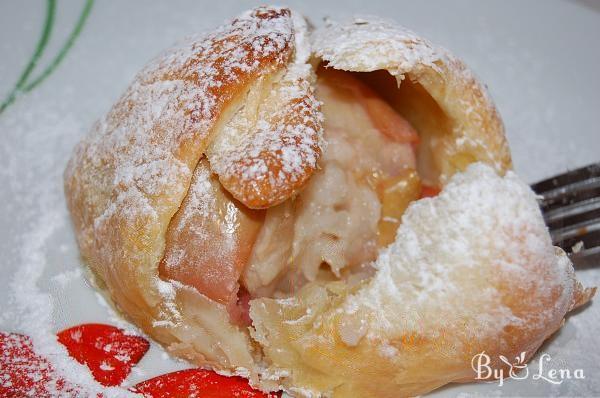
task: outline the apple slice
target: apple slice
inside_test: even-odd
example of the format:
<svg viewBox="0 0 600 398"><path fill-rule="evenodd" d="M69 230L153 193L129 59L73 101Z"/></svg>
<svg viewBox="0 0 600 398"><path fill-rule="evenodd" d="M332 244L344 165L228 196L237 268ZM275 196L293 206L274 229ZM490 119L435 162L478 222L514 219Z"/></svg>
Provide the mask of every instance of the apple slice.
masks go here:
<svg viewBox="0 0 600 398"><path fill-rule="evenodd" d="M329 68L319 68L319 74L320 78L324 78L333 83L334 86L340 87L350 92L358 100L369 116L374 127L378 130L390 140L402 143L409 143L415 145L419 143L419 137L417 132L408 121L404 118L371 88L350 73Z"/></svg>
<svg viewBox="0 0 600 398"><path fill-rule="evenodd" d="M412 201L419 199L422 190L419 176L414 169L406 169L396 176L383 179L378 185L378 193L382 204L381 217L378 226L378 243L379 247L385 247L394 241L396 236L396 232L400 224L402 216L406 209Z"/></svg>

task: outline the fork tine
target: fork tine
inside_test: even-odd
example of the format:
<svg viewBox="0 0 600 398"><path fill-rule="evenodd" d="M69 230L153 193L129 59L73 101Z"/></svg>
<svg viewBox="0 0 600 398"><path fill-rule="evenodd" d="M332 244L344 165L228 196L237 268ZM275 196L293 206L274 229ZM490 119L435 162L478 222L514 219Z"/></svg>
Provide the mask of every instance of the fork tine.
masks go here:
<svg viewBox="0 0 600 398"><path fill-rule="evenodd" d="M572 252L572 247L579 242L583 243L584 250L578 253L572 253L572 258L580 261L593 259L596 263L600 257L600 163L596 163L544 180L532 185L533 190L540 195L540 206L544 214L544 218L549 228L553 243L561 247L568 252Z"/></svg>
<svg viewBox="0 0 600 398"><path fill-rule="evenodd" d="M557 187L551 190L540 193L543 197L540 204L543 210L547 211L565 206L574 203L585 200L596 198L600 196L600 176L588 178L590 179L575 182L562 186Z"/></svg>
<svg viewBox="0 0 600 398"><path fill-rule="evenodd" d="M556 188L574 183L575 182L583 181L591 178L600 176L600 163L597 163L589 165L540 181L532 185L534 191L539 194L543 194Z"/></svg>
<svg viewBox="0 0 600 398"><path fill-rule="evenodd" d="M576 224L591 219L600 219L600 197L596 197L594 198L580 201L566 206L555 208L544 213L544 218L549 228L556 229Z"/></svg>
<svg viewBox="0 0 600 398"><path fill-rule="evenodd" d="M575 240L574 245L578 241L582 241L586 247L592 247L600 244L600 219L593 220L589 220L566 227L550 231L553 242L563 244L569 243L570 240Z"/></svg>
<svg viewBox="0 0 600 398"><path fill-rule="evenodd" d="M532 185L533 190L544 197L539 204L544 212L546 212L578 202L592 199L600 197L600 163L595 163L539 182Z"/></svg>
<svg viewBox="0 0 600 398"><path fill-rule="evenodd" d="M571 259L578 267L583 266L596 266L600 265L600 230L595 230L579 236L574 236L565 240L557 241L553 239L553 243L569 253ZM574 251L574 246L580 242L583 246L583 250Z"/></svg>

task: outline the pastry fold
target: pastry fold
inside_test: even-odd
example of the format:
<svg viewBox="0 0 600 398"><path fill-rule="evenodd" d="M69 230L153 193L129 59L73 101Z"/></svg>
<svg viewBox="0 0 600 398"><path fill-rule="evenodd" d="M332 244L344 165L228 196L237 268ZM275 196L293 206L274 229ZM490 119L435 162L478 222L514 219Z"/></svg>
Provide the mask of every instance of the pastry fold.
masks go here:
<svg viewBox="0 0 600 398"><path fill-rule="evenodd" d="M193 289L162 280L159 276L158 266L164 256L167 230L189 189L193 173L215 137L246 103L250 93L263 94L256 86L282 77L299 55L295 41L305 27L296 25L289 9L261 8L244 14L205 37L189 39L160 55L138 74L131 85L104 118L95 123L89 135L77 146L65 172L65 192L82 255L119 309L132 321L176 354L196 362L225 368L236 367L254 368L252 346L247 332L231 324L226 309ZM308 158L294 170L298 175L309 174L315 169L319 153L319 113L310 93L299 87L291 101L304 101L308 104L303 109L305 120L292 137L312 141L298 156ZM261 206L261 187L238 184L224 172L224 186L237 185L241 200ZM281 189L278 200L292 194L302 185L302 177L290 182L288 178L271 190ZM290 123L298 117L295 112L276 118L276 127ZM270 162L283 168L287 163L282 154L268 153ZM296 75L299 81L310 78L311 69L305 68ZM259 169L254 177L268 180L270 170Z"/></svg>
<svg viewBox="0 0 600 398"><path fill-rule="evenodd" d="M502 122L486 90L459 59L409 31L381 19L356 19L311 31L302 17L286 8L261 7L245 13L206 36L190 38L158 56L138 74L121 98L77 146L65 172L65 194L82 256L117 309L173 354L196 364L248 377L256 387L272 391L283 389L298 396L391 397L420 395L450 382L472 381L471 356L485 350L500 368L499 354L512 359L524 351L528 358L562 324L566 312L590 299L595 290L585 289L576 281L569 259L552 245L532 191L513 174ZM307 231L337 214L336 234L314 241ZM374 137L362 141L335 131L363 122ZM385 170L388 157L395 166L402 157L403 169L359 174L368 159ZM436 198L418 199L427 185L442 189ZM337 150L350 142L355 159ZM345 187L335 185L349 176L355 163L356 171ZM309 205L330 200L331 209ZM335 115L335 109L356 110L349 114ZM338 97L336 108L325 100ZM354 239L368 242L357 249Z"/></svg>

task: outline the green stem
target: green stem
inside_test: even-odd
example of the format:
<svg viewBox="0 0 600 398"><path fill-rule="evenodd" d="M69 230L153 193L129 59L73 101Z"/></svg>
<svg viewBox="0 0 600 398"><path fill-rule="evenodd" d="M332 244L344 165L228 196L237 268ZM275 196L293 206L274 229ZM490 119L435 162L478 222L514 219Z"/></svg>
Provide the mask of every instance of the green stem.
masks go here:
<svg viewBox="0 0 600 398"><path fill-rule="evenodd" d="M14 87L0 106L0 113L2 113L16 98L18 94L22 91L22 87L25 85L26 81L33 70L44 51L52 32L55 13L56 0L47 0L46 15L42 34L36 46L34 54L31 57L26 67L23 71Z"/></svg>
<svg viewBox="0 0 600 398"><path fill-rule="evenodd" d="M31 73L34 69L46 46L52 31L56 5L56 0L47 0L46 18L41 38L38 42L36 49L30 60L15 86L4 101L0 105L0 114L11 104L13 103L19 94L26 93L33 89L41 83L57 68L73 45L80 33L89 15L95 0L87 0L75 26L57 55L39 75L29 83L26 83Z"/></svg>
<svg viewBox="0 0 600 398"><path fill-rule="evenodd" d="M85 5L80 15L76 25L58 54L42 72L40 75L31 82L22 88L22 92L29 92L43 81L48 76L52 73L64 58L72 46L79 35L89 15L95 0L87 0Z"/></svg>

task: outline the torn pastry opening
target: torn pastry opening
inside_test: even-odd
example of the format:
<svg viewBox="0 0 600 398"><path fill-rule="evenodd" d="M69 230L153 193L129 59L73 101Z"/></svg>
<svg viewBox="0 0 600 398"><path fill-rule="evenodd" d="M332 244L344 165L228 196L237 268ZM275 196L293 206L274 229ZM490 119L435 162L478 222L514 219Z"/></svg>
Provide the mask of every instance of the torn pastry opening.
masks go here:
<svg viewBox="0 0 600 398"><path fill-rule="evenodd" d="M279 204L265 209L250 209L236 199L222 186L205 157L197 165L187 196L168 227L165 254L159 266L160 277L195 287L201 293L213 300L227 306L233 323L249 326L251 320L248 314L249 300L261 297L287 298L307 284L340 280L349 285L357 284L373 276L372 262L377 258L379 250L393 242L402 216L409 203L422 197L435 195L441 189L435 162L436 138L447 133L451 126L443 111L420 84L405 76L399 87L396 79L386 71L353 73L337 70L321 65L317 70L316 98L322 103L324 138L327 145L318 163L318 169L310 177L301 191Z"/></svg>

